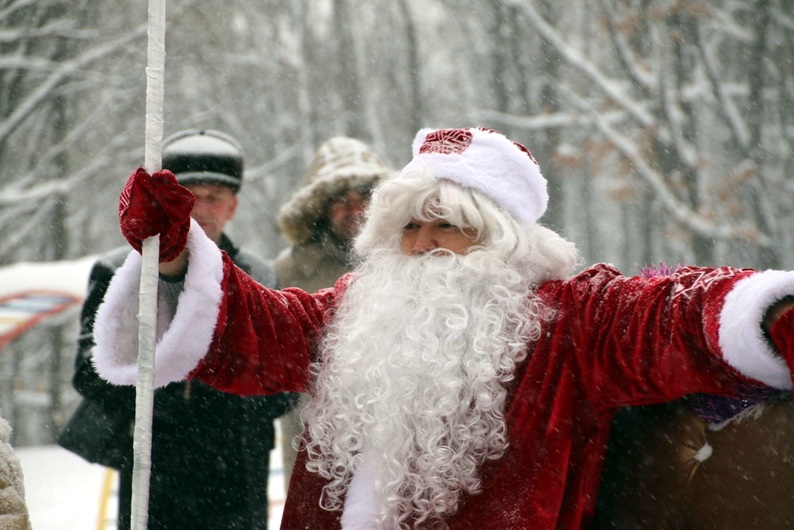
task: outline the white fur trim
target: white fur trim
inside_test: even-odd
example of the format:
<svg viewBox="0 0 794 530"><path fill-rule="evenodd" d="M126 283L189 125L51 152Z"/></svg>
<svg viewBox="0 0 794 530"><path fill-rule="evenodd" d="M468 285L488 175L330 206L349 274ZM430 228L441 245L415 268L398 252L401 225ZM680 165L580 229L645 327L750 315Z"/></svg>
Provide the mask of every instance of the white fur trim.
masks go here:
<svg viewBox="0 0 794 530"><path fill-rule="evenodd" d="M694 458L696 461L701 463L705 461L712 456L713 452L713 447L707 442L695 453Z"/></svg>
<svg viewBox="0 0 794 530"><path fill-rule="evenodd" d="M464 186L478 190L490 198L512 215L521 223L530 224L537 222L544 213L548 202L547 183L537 163L526 153L502 134L475 128L464 129L472 134L471 144L461 153L442 154L433 152L418 153L427 137L435 129L420 129L412 144L413 158L401 171L401 176L421 169L427 171L439 178L450 180Z"/></svg>
<svg viewBox="0 0 794 530"><path fill-rule="evenodd" d="M160 387L174 381L183 380L204 356L211 342L222 298L223 263L220 251L214 242L207 237L197 223L192 219L187 244L191 258L174 317L158 295L157 343L155 349L154 387ZM138 294L140 283L141 255L133 251L114 275L103 302L98 310L94 330L95 346L93 350L93 360L98 373L111 383L122 385L135 385L137 378L138 329Z"/></svg>
<svg viewBox="0 0 794 530"><path fill-rule="evenodd" d="M345 499L345 503L341 520L342 530L374 530L376 526L377 504L375 495L376 487L376 455L374 451L368 450L363 453L360 468L353 475Z"/></svg>
<svg viewBox="0 0 794 530"><path fill-rule="evenodd" d="M763 336L761 323L769 307L785 296L794 294L794 272L770 270L754 274L739 281L727 296L720 317L719 343L726 361L732 366L744 374L775 388L784 389L792 389L791 377L785 361L773 348Z"/></svg>

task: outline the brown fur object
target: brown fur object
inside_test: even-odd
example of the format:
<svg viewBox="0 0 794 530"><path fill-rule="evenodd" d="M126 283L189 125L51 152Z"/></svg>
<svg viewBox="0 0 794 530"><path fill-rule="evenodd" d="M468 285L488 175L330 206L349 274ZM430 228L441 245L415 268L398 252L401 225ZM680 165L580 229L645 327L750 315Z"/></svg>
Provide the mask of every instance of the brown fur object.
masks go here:
<svg viewBox="0 0 794 530"><path fill-rule="evenodd" d="M617 417L613 431L599 499L599 511L594 529L648 530L769 530L794 528L794 405L789 399L768 404L760 414L747 416L714 431L682 401L659 405L633 408ZM707 442L711 451L700 451Z"/></svg>

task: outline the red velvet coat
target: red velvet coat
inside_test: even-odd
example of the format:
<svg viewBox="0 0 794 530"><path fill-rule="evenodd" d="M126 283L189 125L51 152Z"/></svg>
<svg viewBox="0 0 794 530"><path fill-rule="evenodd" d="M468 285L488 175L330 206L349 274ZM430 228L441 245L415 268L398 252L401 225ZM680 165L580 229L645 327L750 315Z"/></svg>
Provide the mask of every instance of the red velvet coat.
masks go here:
<svg viewBox="0 0 794 530"><path fill-rule="evenodd" d="M794 272L685 268L668 277L625 277L609 265L597 265L566 281L548 281L537 289L546 302L557 310L557 319L545 326L539 341L527 345L529 358L517 367L506 410L509 444L505 457L482 467L484 493L463 499L460 510L446 521L451 529L585 529L595 509L602 463L613 414L619 407L665 401L693 392L730 393L734 383L758 381L785 389L791 387L790 367L794 346L782 344L783 358L766 341L759 326L768 306L794 290ZM313 358L318 337L331 316L351 277L344 277L335 287L311 295L296 289L272 291L257 284L223 257L200 258L194 247L184 295L192 292L191 278L214 278L220 288L197 300L183 298L158 347L155 372L192 377L225 391L246 394L308 390L308 366ZM117 287L98 317L109 329L97 333L97 368L111 381L130 384L122 366L130 364L131 322L133 312L116 317L132 294L132 283ZM318 504L323 480L305 470L303 453L294 470L281 528L318 530L339 528L340 513L323 511ZM184 348L165 348L162 344L179 344L179 334L195 343L190 324L205 317L217 319L211 341ZM216 313L204 315L209 304L215 304ZM237 352L232 359L223 352Z"/></svg>

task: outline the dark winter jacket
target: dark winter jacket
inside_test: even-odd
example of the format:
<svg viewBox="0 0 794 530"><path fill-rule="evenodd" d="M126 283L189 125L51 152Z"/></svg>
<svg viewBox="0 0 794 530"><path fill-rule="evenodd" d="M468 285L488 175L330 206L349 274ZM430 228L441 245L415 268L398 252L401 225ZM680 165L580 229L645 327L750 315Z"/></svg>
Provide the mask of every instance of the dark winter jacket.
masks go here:
<svg viewBox="0 0 794 530"><path fill-rule="evenodd" d="M270 451L274 446L274 419L286 412L294 402L295 394L279 394L269 397L243 397L220 392L198 382L176 382L156 391L154 397L152 452L152 470L150 484L149 529L200 529L259 530L267 528L267 485ZM60 443L88 459L120 469L119 505L119 529L129 527L132 460L132 435L135 401L135 388L114 386L99 378L92 365L93 327L96 310L102 301L110 281L128 253L126 248L112 252L98 260L90 275L88 296L83 309L73 385L85 399L61 437ZM243 269L270 285L275 285L275 276L271 267L259 258L238 249L225 236L219 246Z"/></svg>

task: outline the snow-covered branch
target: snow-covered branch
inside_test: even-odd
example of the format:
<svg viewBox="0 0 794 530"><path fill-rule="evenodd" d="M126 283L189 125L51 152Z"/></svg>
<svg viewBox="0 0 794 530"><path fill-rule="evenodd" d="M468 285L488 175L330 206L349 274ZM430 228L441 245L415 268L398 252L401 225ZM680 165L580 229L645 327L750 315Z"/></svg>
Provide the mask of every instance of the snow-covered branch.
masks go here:
<svg viewBox="0 0 794 530"><path fill-rule="evenodd" d="M690 205L678 199L665 182L664 176L658 173L647 161L640 148L628 137L620 133L604 120L600 116L594 109L589 109L593 117L594 124L617 149L625 157L631 162L633 168L637 173L653 190L656 198L661 202L665 209L681 224L701 236L727 240L737 240L749 242L764 247L771 246L773 242L769 235L761 233L754 227L743 224L726 223L724 219L715 219L693 210ZM588 110L590 104L573 93L566 94L583 110Z"/></svg>
<svg viewBox="0 0 794 530"><path fill-rule="evenodd" d="M655 124L653 116L641 102L637 102L625 87L625 82L619 82L605 75L581 50L569 45L559 32L546 21L534 7L532 1L516 0L508 0L510 4L522 9L528 19L541 35L552 44L559 53L564 57L568 64L581 72L607 95L613 104L623 109L643 126L649 127Z"/></svg>
<svg viewBox="0 0 794 530"><path fill-rule="evenodd" d="M57 70L52 73L29 93L0 124L0 142L4 141L11 132L32 112L41 104L49 98L53 90L66 80L79 74L84 68L121 50L126 48L129 44L145 35L146 29L145 23L112 40L90 48L74 59L61 63Z"/></svg>

